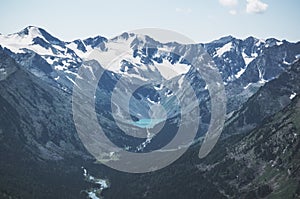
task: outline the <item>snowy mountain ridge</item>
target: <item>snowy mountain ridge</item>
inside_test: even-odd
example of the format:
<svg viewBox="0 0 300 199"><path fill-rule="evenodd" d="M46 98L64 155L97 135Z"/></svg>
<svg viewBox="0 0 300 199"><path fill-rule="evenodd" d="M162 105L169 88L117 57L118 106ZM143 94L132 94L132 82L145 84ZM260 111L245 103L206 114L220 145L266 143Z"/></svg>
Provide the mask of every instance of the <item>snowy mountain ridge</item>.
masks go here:
<svg viewBox="0 0 300 199"><path fill-rule="evenodd" d="M135 79L145 82L150 78L158 82L171 80L175 78L179 87L183 79L189 79L193 82L194 74L193 69L185 56L188 54L193 55L199 55L203 48L210 55L218 69L222 77L229 99L233 104L229 106L229 110L234 110L254 93L265 83L275 78L285 70L296 58L300 53L299 43L291 43L284 40L282 41L272 38L266 40L249 37L243 40L229 36L204 44L183 45L175 42L163 43L157 41L146 35L142 35L133 33L124 33L111 39L99 36L71 41L63 41L53 36L41 28L30 26L17 33L6 35L0 35L0 44L3 49L21 65L37 76L43 79L51 84L68 92L71 92L79 68L83 62L90 54L94 49L98 49L98 60L102 68L110 72L110 81L116 81L118 76L122 76ZM201 84L199 89L205 89L205 84ZM153 101L154 97L147 96ZM180 51L182 55L175 53Z"/></svg>
<svg viewBox="0 0 300 199"><path fill-rule="evenodd" d="M38 54L50 65L56 70L61 70L66 71L71 67L80 64L84 58L88 56L93 49L98 49L104 52L102 60L104 66L106 65L122 50L130 51L134 45L147 44L149 41L153 43L155 41L147 36L141 35L136 35L133 33L124 33L109 40L103 37L99 36L82 40L79 39L69 42L62 41L46 32L44 29L32 26L30 26L17 33L6 35L0 35L0 44L3 48L7 48L14 53L25 53L29 50ZM228 36L204 45L202 46L206 47L215 46L214 52L212 54L213 57L225 58L225 62L227 60L225 54L235 50L232 36ZM261 48L268 48L276 45L280 46L284 43L275 39L260 40L255 38L250 37L245 40L253 39L258 51L263 49ZM241 53L244 60L245 67L250 63L258 56L257 52L250 53L247 51ZM244 68L241 69L227 79L229 82L234 76L238 79L245 70ZM117 73L121 72L126 73L123 67L117 68L114 67L109 69ZM186 67L182 73L180 69L179 75L188 72ZM159 64L156 68L162 72L163 70ZM174 70L183 66L176 66ZM163 76L168 78L166 75Z"/></svg>

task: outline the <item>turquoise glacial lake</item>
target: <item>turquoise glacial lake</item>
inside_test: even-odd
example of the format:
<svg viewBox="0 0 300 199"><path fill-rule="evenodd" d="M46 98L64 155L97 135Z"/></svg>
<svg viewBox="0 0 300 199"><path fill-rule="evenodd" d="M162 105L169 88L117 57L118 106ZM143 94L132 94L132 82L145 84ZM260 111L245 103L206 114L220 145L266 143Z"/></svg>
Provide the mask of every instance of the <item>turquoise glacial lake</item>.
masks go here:
<svg viewBox="0 0 300 199"><path fill-rule="evenodd" d="M147 118L145 119L141 119L138 121L130 123L138 127L143 128L152 128L157 124L165 120L161 119L151 119Z"/></svg>

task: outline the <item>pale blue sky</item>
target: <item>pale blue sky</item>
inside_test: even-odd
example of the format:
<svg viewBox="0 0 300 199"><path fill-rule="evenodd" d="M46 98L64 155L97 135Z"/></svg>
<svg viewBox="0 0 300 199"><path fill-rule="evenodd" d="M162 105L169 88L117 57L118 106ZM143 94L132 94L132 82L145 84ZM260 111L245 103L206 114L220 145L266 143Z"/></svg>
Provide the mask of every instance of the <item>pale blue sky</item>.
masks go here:
<svg viewBox="0 0 300 199"><path fill-rule="evenodd" d="M101 35L110 38L119 34L125 31L141 28L147 28L151 27L169 29L183 34L198 42L207 42L226 35L232 35L239 38L245 38L251 35L260 38L274 37L291 41L300 41L300 0L185 0L181 1L177 0L170 1L162 0L135 0L121 1L111 0L107 1L101 0L82 0L74 1L53 0L49 1L35 0L2 0L0 10L0 33L7 34L16 32L24 28L29 25L34 25L44 28L53 35L68 41L79 38L84 38L97 35ZM247 2L250 7L246 10Z"/></svg>

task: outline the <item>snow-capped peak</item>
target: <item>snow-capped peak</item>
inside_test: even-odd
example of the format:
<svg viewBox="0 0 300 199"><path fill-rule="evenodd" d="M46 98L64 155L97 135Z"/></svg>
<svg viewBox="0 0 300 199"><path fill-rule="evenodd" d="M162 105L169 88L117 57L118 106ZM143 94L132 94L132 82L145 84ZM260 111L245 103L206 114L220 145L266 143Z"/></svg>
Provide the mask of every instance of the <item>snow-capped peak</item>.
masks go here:
<svg viewBox="0 0 300 199"><path fill-rule="evenodd" d="M33 26L29 26L20 31L19 32L8 35L8 36L13 35L19 35L21 37L25 37L29 36L34 37L41 35L40 28Z"/></svg>
<svg viewBox="0 0 300 199"><path fill-rule="evenodd" d="M33 43L33 39L38 37L41 38L42 38L42 36L38 28L30 26L17 33L7 35L0 35L0 42L2 46L7 48L16 53L20 53L25 52L21 49L27 47Z"/></svg>
<svg viewBox="0 0 300 199"><path fill-rule="evenodd" d="M29 26L27 27L21 31L13 34L5 35L0 35L0 42L2 46L7 48L16 53L23 53L25 48L33 51L37 53L42 55L46 55L53 54L53 51L49 50L49 45L56 45L62 47L63 43L63 42L58 39L54 37L43 29L33 26Z"/></svg>

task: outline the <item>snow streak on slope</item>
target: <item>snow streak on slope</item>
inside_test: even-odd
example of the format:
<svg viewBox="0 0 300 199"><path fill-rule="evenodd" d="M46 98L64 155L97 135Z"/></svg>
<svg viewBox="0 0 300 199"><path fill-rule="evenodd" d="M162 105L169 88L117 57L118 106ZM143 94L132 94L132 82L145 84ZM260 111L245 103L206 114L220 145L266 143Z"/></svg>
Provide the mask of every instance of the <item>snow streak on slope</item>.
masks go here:
<svg viewBox="0 0 300 199"><path fill-rule="evenodd" d="M242 52L242 56L244 60L245 64L245 67L244 68L240 68L242 69L236 73L235 76L237 79L241 77L243 75L247 68L250 63L258 56L257 53L255 53L250 56L246 55L245 52Z"/></svg>
<svg viewBox="0 0 300 199"><path fill-rule="evenodd" d="M226 44L222 47L217 50L216 55L220 57L226 52L230 51L232 48L233 47L232 42L230 42Z"/></svg>

